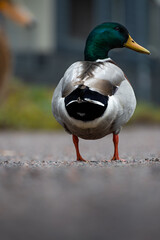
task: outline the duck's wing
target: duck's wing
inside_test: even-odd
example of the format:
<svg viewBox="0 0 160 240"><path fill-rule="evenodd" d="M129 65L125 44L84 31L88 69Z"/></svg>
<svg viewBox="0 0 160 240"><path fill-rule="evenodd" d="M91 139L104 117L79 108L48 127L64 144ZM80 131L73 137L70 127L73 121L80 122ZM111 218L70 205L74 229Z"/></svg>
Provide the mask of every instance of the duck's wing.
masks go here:
<svg viewBox="0 0 160 240"><path fill-rule="evenodd" d="M126 79L123 72L119 67L109 60L108 61L100 62L93 62L85 61L77 62L71 65L64 75L64 76L61 81L62 83L62 97L66 97L67 96L79 86L84 86L82 85L89 87L91 90L96 91L106 96L110 96L114 94L117 87L119 87L122 81Z"/></svg>
<svg viewBox="0 0 160 240"><path fill-rule="evenodd" d="M73 64L68 68L63 77L60 81L54 92L52 100L52 110L53 114L57 120L63 126L63 122L61 118L61 114L65 112L64 99L76 89L80 86L82 88L86 86L90 88L90 89L106 96L112 96L116 91L121 84L121 83L125 78L125 77L121 69L114 64L108 60L101 62L96 62L80 61Z"/></svg>
<svg viewBox="0 0 160 240"><path fill-rule="evenodd" d="M65 100L73 94L80 88L80 92L85 92L89 91L90 95L90 100L95 103L96 98L97 94L103 95L101 99L103 98L108 99L108 105L103 115L99 121L95 121L94 127L98 126L95 124L100 124L99 132L101 137L102 126L106 129L103 134L105 135L111 132L119 132L122 125L123 125L129 120L133 113L136 105L136 101L135 97L134 92L130 84L126 78L122 70L116 65L110 61L105 61L103 62L78 62L71 65L65 73L54 92L52 103L52 112L56 119L68 132L73 132L68 130L66 123L68 120L68 115L65 104ZM69 119L69 124L73 126L74 119ZM85 124L85 126L91 126ZM82 139L86 133L84 134ZM97 138L97 132L96 135Z"/></svg>

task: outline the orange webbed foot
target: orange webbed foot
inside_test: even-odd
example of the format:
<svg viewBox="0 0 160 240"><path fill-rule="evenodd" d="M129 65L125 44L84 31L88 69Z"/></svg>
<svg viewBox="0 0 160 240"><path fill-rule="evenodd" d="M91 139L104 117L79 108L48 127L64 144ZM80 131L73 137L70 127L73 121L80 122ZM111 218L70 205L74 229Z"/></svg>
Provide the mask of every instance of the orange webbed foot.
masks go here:
<svg viewBox="0 0 160 240"><path fill-rule="evenodd" d="M85 159L80 156L77 158L77 161L82 162L87 162Z"/></svg>
<svg viewBox="0 0 160 240"><path fill-rule="evenodd" d="M109 162L115 161L128 162L124 159L122 159L118 157L117 159L114 155L113 157L110 161L109 159Z"/></svg>
<svg viewBox="0 0 160 240"><path fill-rule="evenodd" d="M119 158L118 146L119 142L119 138L118 134L113 134L113 138L114 148L114 154L111 160L107 161L109 162L116 161L126 162L126 160L124 159Z"/></svg>
<svg viewBox="0 0 160 240"><path fill-rule="evenodd" d="M87 162L81 155L79 151L79 140L77 136L73 135L72 136L73 141L76 151L77 161L86 162Z"/></svg>

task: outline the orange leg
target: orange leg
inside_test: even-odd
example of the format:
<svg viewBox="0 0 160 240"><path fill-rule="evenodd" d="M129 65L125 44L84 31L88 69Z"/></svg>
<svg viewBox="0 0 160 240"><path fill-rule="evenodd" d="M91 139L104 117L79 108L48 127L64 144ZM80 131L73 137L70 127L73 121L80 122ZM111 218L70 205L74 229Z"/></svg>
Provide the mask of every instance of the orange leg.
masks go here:
<svg viewBox="0 0 160 240"><path fill-rule="evenodd" d="M119 142L119 135L118 134L114 134L113 132L113 136L114 150L114 154L112 159L110 160L119 160L125 162L125 160L119 158L118 146Z"/></svg>
<svg viewBox="0 0 160 240"><path fill-rule="evenodd" d="M82 161L86 162L86 160L82 158L82 157L79 151L79 143L78 145L79 141L79 140L77 136L76 135L72 135L73 142L76 150L77 160L78 161Z"/></svg>

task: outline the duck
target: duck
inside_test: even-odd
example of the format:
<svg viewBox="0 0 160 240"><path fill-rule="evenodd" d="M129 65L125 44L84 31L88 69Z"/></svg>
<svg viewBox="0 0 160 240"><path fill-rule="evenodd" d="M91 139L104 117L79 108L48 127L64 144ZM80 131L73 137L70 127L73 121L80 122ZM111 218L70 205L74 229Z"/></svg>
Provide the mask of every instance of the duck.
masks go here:
<svg viewBox="0 0 160 240"><path fill-rule="evenodd" d="M86 161L82 156L79 149L79 138L87 140L96 140L104 137L109 134L113 134L113 141L114 151L112 159L110 161L118 160L123 161L119 156L119 152L118 148L119 142L119 134L123 126L127 123L134 113L136 106L136 99L134 91L128 79L122 70L108 55L109 51L116 48L128 48L140 53L146 54L150 55L150 51L135 42L124 25L114 22L105 22L95 27L89 34L86 41L84 52L84 60L73 63L66 71L54 91L52 101L52 113L55 118L72 137L76 152L76 161Z"/></svg>
<svg viewBox="0 0 160 240"><path fill-rule="evenodd" d="M21 6L13 1L9 0L0 0L0 13L5 17L11 20L22 27L31 27L35 25L36 21L36 20L33 14L27 9L23 6ZM0 27L0 53L1 51L0 58L0 88L1 96L3 92L10 76L12 67L11 66L11 53L9 45L9 42L6 34L5 29L2 24Z"/></svg>

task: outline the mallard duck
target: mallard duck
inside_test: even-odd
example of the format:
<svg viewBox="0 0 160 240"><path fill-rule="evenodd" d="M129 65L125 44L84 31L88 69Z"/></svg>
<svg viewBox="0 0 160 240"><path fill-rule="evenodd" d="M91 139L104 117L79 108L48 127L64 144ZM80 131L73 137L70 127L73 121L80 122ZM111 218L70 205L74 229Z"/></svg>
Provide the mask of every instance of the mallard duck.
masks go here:
<svg viewBox="0 0 160 240"><path fill-rule="evenodd" d="M52 111L55 118L64 128L68 133L72 134L73 141L76 151L77 161L86 161L81 155L79 149L79 137L83 139L99 139L109 134L113 133L114 152L112 160L120 160L118 151L119 135L122 126L130 119L134 112L136 105L136 100L134 92L130 83L122 70L108 56L108 52L112 49L125 47L144 54L151 54L148 50L137 44L131 37L127 29L122 25L118 23L106 22L94 28L89 35L86 42L84 53L84 61L79 61L72 64L66 71L55 90L52 99Z"/></svg>
<svg viewBox="0 0 160 240"><path fill-rule="evenodd" d="M35 19L31 13L26 9L14 3L13 1L9 0L0 0L0 13L2 13L6 18L10 18L10 19L24 27L33 25L35 23ZM5 33L3 26L0 29L0 91L2 91L4 84L10 73L11 69L11 56L9 48L8 40Z"/></svg>

